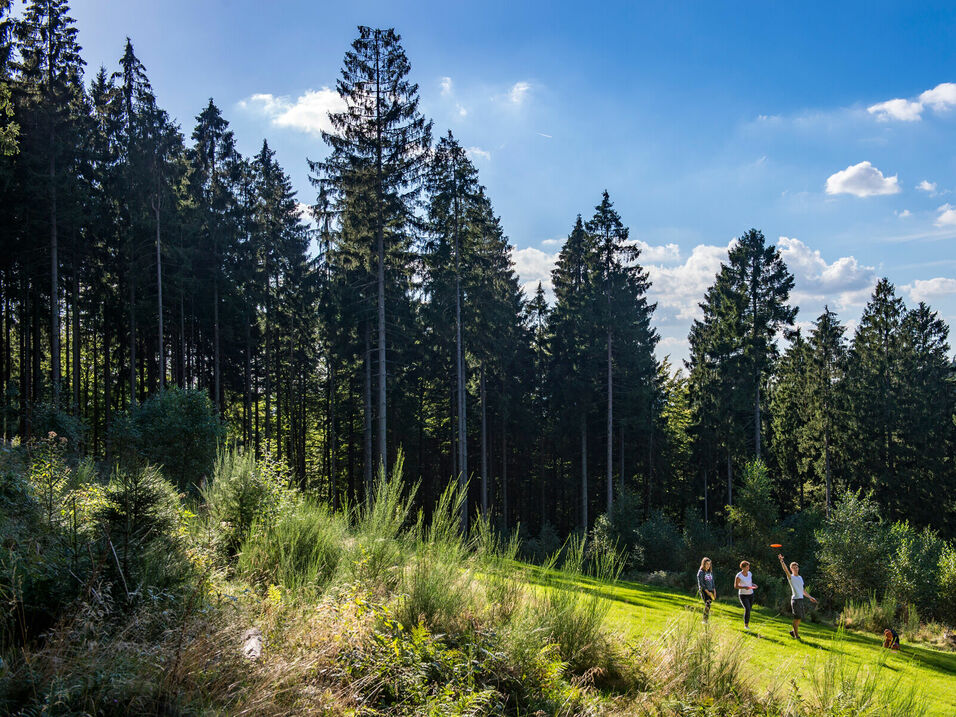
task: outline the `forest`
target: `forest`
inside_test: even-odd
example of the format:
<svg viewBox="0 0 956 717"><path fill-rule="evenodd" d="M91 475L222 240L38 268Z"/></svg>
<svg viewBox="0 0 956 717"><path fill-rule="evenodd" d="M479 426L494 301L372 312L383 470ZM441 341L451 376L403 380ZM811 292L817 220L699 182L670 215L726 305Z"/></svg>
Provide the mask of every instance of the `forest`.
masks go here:
<svg viewBox="0 0 956 717"><path fill-rule="evenodd" d="M625 550L620 566L605 572L691 569L701 549L715 554L785 533L820 551L820 581L841 562L836 520L882 539L881 549L909 555L932 574L929 588L871 581L867 564L849 571L861 583L840 591L841 576L832 575L831 606L885 592L945 622L945 588L956 572L956 371L945 323L927 303L907 307L889 277L880 280L853 331L829 308L801 331L791 296L795 281L776 246L741 216L741 232L704 297L688 337L691 357L680 366L660 355L649 278L637 243L606 190L581 198L552 274L553 299L541 288L526 296L516 273L511 243L464 144L422 114L413 68L396 30L361 27L345 51L336 90L345 103L307 161L314 192L299 197L266 139L252 157L240 154L227 119L213 98L182 126L163 109L131 40L118 41L115 67L87 68L66 0L32 0L14 17L10 0L0 0L0 374L6 467L39 476L38 521L53 530L59 470L102 476L106 504L124 506L122 472L165 481L181 502L226 505L216 475L256 475L276 512L289 490L333 515L372 506L393 470L415 486L402 513L462 535L484 530L515 537L515 554L546 562L569 535L586 535L588 561L604 540ZM253 573L268 562L236 535L219 539L216 549ZM130 536L119 553L110 538L104 560L122 583L133 573ZM22 603L14 612L49 627L56 612ZM43 630L5 628L5 640L22 644ZM241 506L221 525L259 525ZM98 515L116 528L125 514L115 506ZM76 527L69 561L79 575ZM89 575L101 571L91 549ZM261 466L239 470L224 460Z"/></svg>

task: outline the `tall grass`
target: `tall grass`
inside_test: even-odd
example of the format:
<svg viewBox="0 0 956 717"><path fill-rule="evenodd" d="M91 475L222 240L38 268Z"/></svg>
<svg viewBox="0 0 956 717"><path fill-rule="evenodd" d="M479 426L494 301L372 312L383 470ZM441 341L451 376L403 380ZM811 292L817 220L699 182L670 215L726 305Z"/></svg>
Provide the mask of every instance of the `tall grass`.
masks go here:
<svg viewBox="0 0 956 717"><path fill-rule="evenodd" d="M239 552L237 567L240 573L261 584L277 584L302 597L314 597L331 583L339 569L347 541L347 524L341 515L332 514L325 506L307 498L291 505L274 523L256 523Z"/></svg>
<svg viewBox="0 0 956 717"><path fill-rule="evenodd" d="M472 552L459 528L459 517L465 500L467 488L452 480L443 492L432 514L429 525L425 525L421 513L415 530L414 553L402 574L401 593L397 615L405 625L411 627L421 622L433 630L452 631L460 628L473 611L475 596Z"/></svg>
<svg viewBox="0 0 956 717"><path fill-rule="evenodd" d="M579 674L594 668L604 669L609 666L610 648L605 628L611 604L597 589L587 589L586 584L592 580L602 583L613 582L619 577L622 566L620 558L612 551L603 552L589 560L586 551L585 538L576 536L569 539L562 551L555 552L546 562L539 574L542 578L543 588L536 593L530 613L537 630L558 647L562 659L566 661L572 671Z"/></svg>
<svg viewBox="0 0 956 717"><path fill-rule="evenodd" d="M885 664L885 653L868 666L850 662L845 655L832 652L818 669L808 669L808 688L803 696L795 692L787 707L786 715L852 715L860 717L919 717L927 712L925 703L914 688L902 689L899 678L891 675Z"/></svg>

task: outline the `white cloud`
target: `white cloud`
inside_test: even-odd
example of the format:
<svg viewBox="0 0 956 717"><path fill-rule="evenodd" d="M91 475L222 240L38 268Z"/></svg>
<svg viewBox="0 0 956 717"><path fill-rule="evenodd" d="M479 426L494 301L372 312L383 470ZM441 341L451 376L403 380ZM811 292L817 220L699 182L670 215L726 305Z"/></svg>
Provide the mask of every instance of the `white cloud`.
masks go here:
<svg viewBox="0 0 956 717"><path fill-rule="evenodd" d="M923 92L920 96L920 102L925 106L929 106L938 111L943 111L956 104L956 83L941 83L934 88Z"/></svg>
<svg viewBox="0 0 956 717"><path fill-rule="evenodd" d="M935 193L937 188L937 184L924 179L917 185L917 189L929 193Z"/></svg>
<svg viewBox="0 0 956 717"><path fill-rule="evenodd" d="M460 103L456 105L457 110L460 117L463 117L467 116L468 112L466 108L462 105Z"/></svg>
<svg viewBox="0 0 956 717"><path fill-rule="evenodd" d="M533 296L539 281L545 290L548 301L553 301L553 289L551 281L551 272L557 260L558 253L548 253L534 247L528 247L521 249L515 249L512 255L515 265L515 269L519 276L527 296Z"/></svg>
<svg viewBox="0 0 956 717"><path fill-rule="evenodd" d="M727 246L697 245L683 263L672 266L665 266L661 264L648 264L647 268L652 284L649 294L651 299L658 303L659 321L688 321L700 316L699 302L703 300L706 291L713 283L722 263L726 261L729 248L734 244L732 240Z"/></svg>
<svg viewBox="0 0 956 717"><path fill-rule="evenodd" d="M902 287L909 294L910 298L913 302L918 302L922 301L928 303L933 301L956 293L956 279L943 277L930 278L932 279L922 280L918 279L911 283Z"/></svg>
<svg viewBox="0 0 956 717"><path fill-rule="evenodd" d="M517 104L522 104L531 87L529 83L525 81L519 81L513 85L509 93L509 98L512 103Z"/></svg>
<svg viewBox="0 0 956 717"><path fill-rule="evenodd" d="M289 128L317 135L323 131L330 132L332 127L328 116L330 112L342 112L345 108L345 103L335 90L324 87L319 90L308 90L293 102L286 96L277 96L267 93L255 94L239 103L242 108L255 110L269 117L273 126Z"/></svg>
<svg viewBox="0 0 956 717"><path fill-rule="evenodd" d="M928 107L937 112L942 112L956 105L956 83L941 83L935 87L920 94L918 100L910 100L897 98L871 105L867 109L869 113L875 115L878 120L883 121L895 120L912 122L921 120L923 111Z"/></svg>
<svg viewBox="0 0 956 717"><path fill-rule="evenodd" d="M448 96L452 94L453 88L453 82L451 78L446 76L441 78L440 82L441 94L443 96Z"/></svg>
<svg viewBox="0 0 956 717"><path fill-rule="evenodd" d="M903 209L905 210L895 212L897 217L902 218L906 218L911 216L911 211L907 209Z"/></svg>
<svg viewBox="0 0 956 717"><path fill-rule="evenodd" d="M639 248L641 252L639 259L639 263L644 264L658 264L675 262L680 260L680 253L679 246L675 243L670 243L663 245L650 245L639 239L629 240L629 243Z"/></svg>
<svg viewBox="0 0 956 717"><path fill-rule="evenodd" d="M897 175L887 177L867 160L832 174L826 181L826 192L831 195L844 194L849 194L860 197L895 194L900 192Z"/></svg>
<svg viewBox="0 0 956 717"><path fill-rule="evenodd" d="M872 105L867 108L870 114L876 115L877 119L881 121L897 120L900 121L920 121L923 105L919 102L915 102L902 99L893 99Z"/></svg>
<svg viewBox="0 0 956 717"><path fill-rule="evenodd" d="M486 160L490 160L491 156L489 152L477 146L467 147L466 150L467 155L473 159L478 158Z"/></svg>
<svg viewBox="0 0 956 717"><path fill-rule="evenodd" d="M541 132L537 132L538 135L544 138L551 139L552 137L552 135Z"/></svg>
<svg viewBox="0 0 956 717"><path fill-rule="evenodd" d="M936 227L952 227L956 226L956 207L947 203L937 208L939 214L935 222Z"/></svg>
<svg viewBox="0 0 956 717"><path fill-rule="evenodd" d="M818 250L814 250L798 239L781 236L777 242L780 253L794 277L795 285L791 297L791 302L800 305L807 303L827 303L842 310L852 306L858 306L865 303L877 279L875 267L863 265L853 256L840 257L831 263L825 261Z"/></svg>
<svg viewBox="0 0 956 717"><path fill-rule="evenodd" d="M563 245L565 238L550 238L541 241L542 246L559 246Z"/></svg>

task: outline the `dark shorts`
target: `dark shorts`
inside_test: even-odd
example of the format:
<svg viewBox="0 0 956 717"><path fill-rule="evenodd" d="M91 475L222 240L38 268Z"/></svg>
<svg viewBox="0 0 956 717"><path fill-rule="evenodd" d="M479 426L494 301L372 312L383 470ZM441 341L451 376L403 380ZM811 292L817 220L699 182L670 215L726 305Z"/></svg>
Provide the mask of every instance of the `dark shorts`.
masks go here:
<svg viewBox="0 0 956 717"><path fill-rule="evenodd" d="M806 613L805 600L801 598L802 599L791 599L791 607L793 615L795 619L803 619Z"/></svg>

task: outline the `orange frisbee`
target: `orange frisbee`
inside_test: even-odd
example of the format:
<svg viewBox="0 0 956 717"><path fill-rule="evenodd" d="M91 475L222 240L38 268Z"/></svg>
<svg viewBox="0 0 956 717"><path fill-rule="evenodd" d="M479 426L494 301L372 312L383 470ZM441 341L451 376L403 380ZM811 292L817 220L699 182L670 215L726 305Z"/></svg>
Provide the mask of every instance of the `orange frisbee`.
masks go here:
<svg viewBox="0 0 956 717"><path fill-rule="evenodd" d="M771 544L770 547L775 548L781 548L782 546L782 544Z"/></svg>

